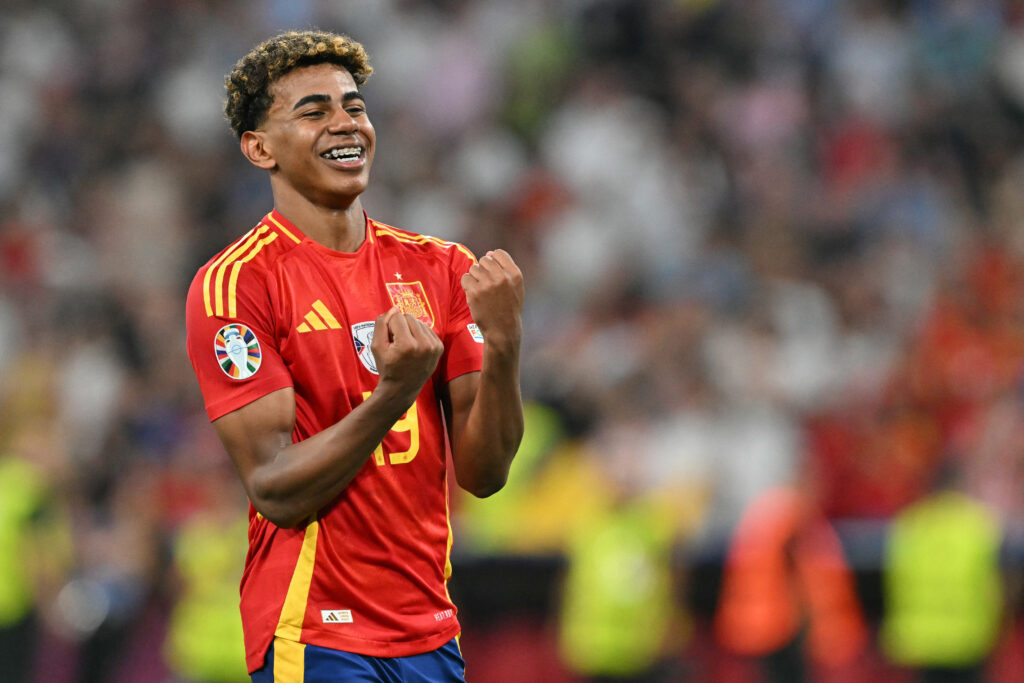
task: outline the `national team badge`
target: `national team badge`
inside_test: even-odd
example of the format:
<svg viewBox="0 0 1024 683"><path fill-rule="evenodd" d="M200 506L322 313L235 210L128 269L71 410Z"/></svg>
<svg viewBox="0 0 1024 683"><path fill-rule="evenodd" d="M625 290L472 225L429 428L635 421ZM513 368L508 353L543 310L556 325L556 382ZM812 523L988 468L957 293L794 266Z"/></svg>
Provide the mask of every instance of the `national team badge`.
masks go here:
<svg viewBox="0 0 1024 683"><path fill-rule="evenodd" d="M374 374L378 374L374 357L370 348L374 335L374 329L375 323L371 321L359 323L352 325L352 334L353 340L358 357L366 369Z"/></svg>
<svg viewBox="0 0 1024 683"><path fill-rule="evenodd" d="M423 286L418 280L414 282L397 282L385 283L392 303L400 308L403 313L412 315L430 327L434 327L434 317Z"/></svg>
<svg viewBox="0 0 1024 683"><path fill-rule="evenodd" d="M253 332L243 324L229 324L220 329L215 338L215 352L218 363L223 371L231 378L240 380L249 378L256 373L262 363L262 355L259 343Z"/></svg>

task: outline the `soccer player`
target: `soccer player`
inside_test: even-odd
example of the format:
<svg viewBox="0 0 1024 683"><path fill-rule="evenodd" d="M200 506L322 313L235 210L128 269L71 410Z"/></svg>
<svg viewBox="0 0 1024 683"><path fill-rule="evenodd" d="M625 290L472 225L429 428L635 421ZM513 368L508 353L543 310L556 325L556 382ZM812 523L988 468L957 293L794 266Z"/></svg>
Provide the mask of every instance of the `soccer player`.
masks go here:
<svg viewBox="0 0 1024 683"><path fill-rule="evenodd" d="M321 31L287 32L265 41L240 60L227 79L226 114L248 161L268 172L275 206L258 224L199 269L186 303L187 345L210 418L236 468L250 500L249 549L241 584L241 606L248 668L253 681L463 681L465 668L455 639L460 629L446 586L452 542L445 471L449 452L458 485L481 497L501 489L523 433L523 420L518 380L523 276L508 254L496 249L477 260L464 246L392 227L367 217L361 204L375 152L375 135L360 88L372 71L364 47L346 37Z"/></svg>

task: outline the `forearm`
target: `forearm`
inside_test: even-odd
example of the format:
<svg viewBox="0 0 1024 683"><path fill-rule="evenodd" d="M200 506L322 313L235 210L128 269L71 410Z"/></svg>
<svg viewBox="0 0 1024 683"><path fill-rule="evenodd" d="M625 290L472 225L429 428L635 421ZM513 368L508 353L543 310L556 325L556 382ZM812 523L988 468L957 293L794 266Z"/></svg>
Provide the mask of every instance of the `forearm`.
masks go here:
<svg viewBox="0 0 1024 683"><path fill-rule="evenodd" d="M252 504L262 515L280 527L293 527L303 522L334 500L354 478L394 424L409 407L409 403L377 391L340 421L321 432L299 442L282 444L274 455L252 472L247 487Z"/></svg>
<svg viewBox="0 0 1024 683"><path fill-rule="evenodd" d="M483 363L475 396L462 426L457 431L452 447L457 481L461 487L480 497L487 497L504 487L512 461L522 439L524 427L522 404L519 382L519 344L517 340L511 343L485 345Z"/></svg>
<svg viewBox="0 0 1024 683"><path fill-rule="evenodd" d="M300 524L334 500L356 476L367 460L395 424L413 404L436 367L444 346L432 330L417 319L394 308L376 318L371 348L379 373L376 387L370 395L337 423L298 443L291 442L296 422L296 399L294 387L287 387L272 392L214 420L214 427L234 463L251 502L258 512L278 526L291 527Z"/></svg>

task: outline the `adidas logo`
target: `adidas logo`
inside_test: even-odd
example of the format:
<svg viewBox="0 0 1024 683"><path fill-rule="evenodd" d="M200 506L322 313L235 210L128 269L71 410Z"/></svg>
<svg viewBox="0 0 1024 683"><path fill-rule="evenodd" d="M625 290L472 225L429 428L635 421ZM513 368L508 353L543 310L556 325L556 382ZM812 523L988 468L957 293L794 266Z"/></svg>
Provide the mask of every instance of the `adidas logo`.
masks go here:
<svg viewBox="0 0 1024 683"><path fill-rule="evenodd" d="M320 299L319 299L312 304L312 310L306 313L304 317L306 322L301 323L297 328L298 333L308 333L315 330L342 329L338 321Z"/></svg>
<svg viewBox="0 0 1024 683"><path fill-rule="evenodd" d="M342 610L336 609L334 610L321 610L322 620L325 623L353 623L352 611L347 609Z"/></svg>

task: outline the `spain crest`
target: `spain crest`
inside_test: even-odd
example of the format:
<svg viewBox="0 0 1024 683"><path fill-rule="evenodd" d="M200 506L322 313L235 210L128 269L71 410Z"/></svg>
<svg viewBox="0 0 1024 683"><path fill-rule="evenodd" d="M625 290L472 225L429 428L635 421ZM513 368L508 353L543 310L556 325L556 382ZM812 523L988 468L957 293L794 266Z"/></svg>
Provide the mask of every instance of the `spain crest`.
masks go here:
<svg viewBox="0 0 1024 683"><path fill-rule="evenodd" d="M262 357L260 345L254 333L244 325L235 323L227 325L221 328L216 335L214 347L217 361L224 373L233 379L246 379L254 375L261 365Z"/></svg>
<svg viewBox="0 0 1024 683"><path fill-rule="evenodd" d="M385 283L392 303L400 308L403 313L411 315L430 327L434 327L434 317L422 283L418 281L412 282L393 282Z"/></svg>

